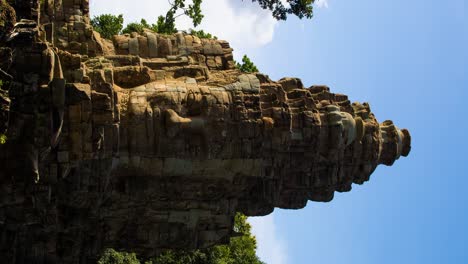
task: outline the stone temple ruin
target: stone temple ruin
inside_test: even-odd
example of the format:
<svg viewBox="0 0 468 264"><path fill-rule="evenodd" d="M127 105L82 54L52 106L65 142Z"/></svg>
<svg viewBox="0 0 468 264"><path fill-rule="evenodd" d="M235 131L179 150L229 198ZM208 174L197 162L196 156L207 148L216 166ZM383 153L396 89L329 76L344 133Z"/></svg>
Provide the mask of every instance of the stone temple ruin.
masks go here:
<svg viewBox="0 0 468 264"><path fill-rule="evenodd" d="M267 215L276 208L301 209L310 201L326 202L332 200L334 193L350 191L352 183L363 184L379 164L392 165L399 157L408 155L411 141L409 131L397 128L390 120L379 124L366 103L350 103L346 95L331 93L327 86L304 87L300 79L289 78L273 81L263 74L242 74L235 66L229 42L202 38L180 33L164 36L150 31L140 34L116 36L111 40L102 39L90 24L88 0L56 0L34 1L8 0L15 15L0 25L0 75L9 94L2 97L0 128L6 131L7 143L0 146L0 257L4 263L94 263L103 249L108 247L135 252L143 257L155 256L163 249L196 249L226 243L234 236L233 219L237 211L253 217Z"/></svg>

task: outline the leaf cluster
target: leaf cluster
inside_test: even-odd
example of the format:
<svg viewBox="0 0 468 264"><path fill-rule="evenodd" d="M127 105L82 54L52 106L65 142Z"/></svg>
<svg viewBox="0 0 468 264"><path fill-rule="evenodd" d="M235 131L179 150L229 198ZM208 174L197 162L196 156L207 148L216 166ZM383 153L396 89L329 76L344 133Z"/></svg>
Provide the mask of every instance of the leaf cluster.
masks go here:
<svg viewBox="0 0 468 264"><path fill-rule="evenodd" d="M110 39L114 35L121 33L130 33L134 32L143 33L144 29L146 28L158 33L165 34L177 33L177 29L175 25L176 18L180 16L185 15L190 17L195 28L200 24L204 16L201 9L202 0L192 0L192 3L187 5L185 0L168 0L171 6L165 16L159 16L155 24L148 24L146 20L142 19L139 23L135 22L129 23L122 31L123 25L123 15L116 16L109 14L105 14L92 18L91 23L95 30L101 34L105 38ZM294 15L300 18L312 18L313 14L313 5L316 0L286 0L287 4L286 6L282 0L252 0L252 2L258 2L261 8L271 11L273 17L278 20L286 20L288 15ZM201 31L194 31L196 36L199 33L201 38L217 38L208 33L204 33L202 29Z"/></svg>
<svg viewBox="0 0 468 264"><path fill-rule="evenodd" d="M97 264L140 264L139 260L137 258L135 253L119 252L118 252L113 249L106 249L103 254L101 258L98 260Z"/></svg>
<svg viewBox="0 0 468 264"><path fill-rule="evenodd" d="M136 33L142 34L146 28L157 33L164 34L172 34L177 32L177 27L176 29L174 21L171 17L167 21L167 17L161 16L159 16L156 24L149 24L145 19L141 19L140 23L134 22L128 24L122 31L123 34L129 34L133 32L138 32Z"/></svg>
<svg viewBox="0 0 468 264"><path fill-rule="evenodd" d="M251 233L251 227L247 221L247 216L238 213L235 218L234 231L242 234L238 237L231 238L229 245L216 246L206 249L192 251L178 250L174 250L166 251L157 257L149 261L145 262L145 264L264 264L256 255L256 242L255 238ZM126 252L120 253L112 249L106 251L97 264L120 264L123 262L116 262L116 260L126 260L125 264L138 264L141 262L135 262L134 254L124 253Z"/></svg>
<svg viewBox="0 0 468 264"><path fill-rule="evenodd" d="M169 14L173 17L175 18L182 15L185 15L192 19L192 24L193 22L194 27L197 27L201 22L204 16L201 12L201 4L203 0L192 0L192 4L189 4L187 7L185 3L186 1L184 0L175 0L172 4L170 1L171 7L168 12L167 11L166 18L167 18ZM182 13L177 14L178 10L182 10Z"/></svg>
<svg viewBox="0 0 468 264"><path fill-rule="evenodd" d="M271 11L274 18L278 20L286 20L287 16L291 14L296 16L301 19L305 17L308 18L313 18L313 4L316 0L286 0L290 7L285 6L281 0L252 0L252 2L258 2L261 8L266 9Z"/></svg>
<svg viewBox="0 0 468 264"><path fill-rule="evenodd" d="M156 24L149 24L146 19L141 19L139 23L135 22L129 23L123 30L119 30L123 27L123 22L122 15L116 16L110 14L107 14L96 17L94 17L92 21L94 27L96 31L100 32L102 36L109 39L114 35L121 33L126 34L130 34L134 32L141 34L147 29L157 33L164 34L172 34L178 31L175 25L172 15L164 17L165 16L159 16ZM190 29L190 34L194 35L200 38L217 39L217 37L209 33L202 30L198 30Z"/></svg>
<svg viewBox="0 0 468 264"><path fill-rule="evenodd" d="M121 14L117 16L110 14L101 14L103 15L95 16L91 21L91 23L95 31L100 32L101 36L105 38L110 39L115 35L119 34L121 31L123 27L123 21L124 23L123 15Z"/></svg>
<svg viewBox="0 0 468 264"><path fill-rule="evenodd" d="M258 68L256 66L250 59L247 55L244 55L242 59L242 63L236 63L236 66L241 72L246 73L250 73L259 72Z"/></svg>
<svg viewBox="0 0 468 264"><path fill-rule="evenodd" d="M207 32L204 32L204 30L198 30L190 29L189 33L192 35L196 36L203 39L218 39L217 36L215 36Z"/></svg>
<svg viewBox="0 0 468 264"><path fill-rule="evenodd" d="M146 28L158 33L163 34L169 34L176 33L177 29L175 25L175 19L181 15L185 15L191 18L192 22L195 27L199 25L204 17L201 11L201 6L202 0L193 0L192 4L186 5L185 0L175 0L174 2L170 2L171 8L167 12L165 16L158 16L156 24L148 24L146 20L142 19L139 23L129 23L122 33L128 33L135 32L142 33L144 30Z"/></svg>
<svg viewBox="0 0 468 264"><path fill-rule="evenodd" d="M149 28L151 27L147 22L145 19L141 19L140 23L134 22L127 24L127 25L122 31L123 34L129 34L133 32L138 32L136 33L142 34L143 33L145 28Z"/></svg>

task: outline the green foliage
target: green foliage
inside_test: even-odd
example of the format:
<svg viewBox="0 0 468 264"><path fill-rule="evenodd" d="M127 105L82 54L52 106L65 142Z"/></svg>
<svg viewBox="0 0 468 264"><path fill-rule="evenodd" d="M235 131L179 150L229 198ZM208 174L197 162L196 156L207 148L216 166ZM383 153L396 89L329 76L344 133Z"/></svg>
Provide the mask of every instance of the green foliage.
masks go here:
<svg viewBox="0 0 468 264"><path fill-rule="evenodd" d="M0 134L0 145L5 144L7 140L7 139L6 135L2 134Z"/></svg>
<svg viewBox="0 0 468 264"><path fill-rule="evenodd" d="M110 39L115 35L119 34L123 27L123 21L124 23L123 15L121 14L117 16L110 14L102 14L104 15L95 16L91 21L91 23L94 28L94 30L100 33L102 37L109 39Z"/></svg>
<svg viewBox="0 0 468 264"><path fill-rule="evenodd" d="M135 254L136 253L118 252L113 249L106 249L103 254L101 258L99 259L97 263L100 264L140 264L140 262L137 258Z"/></svg>
<svg viewBox="0 0 468 264"><path fill-rule="evenodd" d="M154 264L263 264L256 255L256 241L251 232L251 227L247 221L247 216L238 213L235 218L234 231L242 234L238 237L231 238L229 245L225 245L215 246L210 248L188 252L189 251L166 251L149 263Z"/></svg>
<svg viewBox="0 0 468 264"><path fill-rule="evenodd" d="M105 14L92 18L91 23L95 30L101 34L105 38L111 39L112 36L121 33L128 33L137 32L141 34L146 28L158 33L165 34L177 33L177 29L175 25L175 19L181 15L185 15L192 19L192 22L195 28L201 23L204 16L201 9L202 0L193 0L191 4L187 5L185 0L175 0L172 2L169 0L171 7L167 12L165 16L159 16L156 23L150 25L143 19L138 23L136 22L130 23L122 30L124 21L122 15L117 16L109 14ZM279 20L286 20L288 14L293 14L300 18L312 18L313 14L313 4L316 0L287 0L289 7L286 7L281 0L251 0L254 2L258 2L261 8L270 10L275 18ZM203 32L203 30L197 31L193 30L193 34L201 38L213 38L217 38L208 33Z"/></svg>
<svg viewBox="0 0 468 264"><path fill-rule="evenodd" d="M192 29L189 30L190 34L196 36L200 38L211 39L218 39L217 37L209 33L205 32L202 30L197 30L199 31Z"/></svg>
<svg viewBox="0 0 468 264"><path fill-rule="evenodd" d="M175 33L177 32L177 28L175 26L175 21L174 14L173 14L169 11L166 16L167 17L161 16L158 17L157 24L152 26L152 30L158 33L165 34L170 34Z"/></svg>
<svg viewBox="0 0 468 264"><path fill-rule="evenodd" d="M187 6L186 7L185 0L175 0L175 1L171 3L171 7L169 11L168 11L166 15L166 20L169 14L170 15L174 18L175 18L181 15L186 15L192 19L192 24L193 22L194 27L198 26L201 22L204 16L201 12L201 6L202 0L193 0L192 3ZM176 12L182 9L182 13L178 14Z"/></svg>
<svg viewBox="0 0 468 264"><path fill-rule="evenodd" d="M128 33L135 32L142 33L144 28L146 28L158 33L163 34L169 34L176 33L177 29L175 25L175 19L181 15L185 15L191 18L192 22L195 27L199 25L203 18L201 11L201 6L202 0L193 0L192 3L187 6L186 7L185 0L175 0L174 2L170 2L171 8L167 12L165 16L159 16L157 20L156 24L149 25L143 18L140 23L130 23L123 31L123 33Z"/></svg>
<svg viewBox="0 0 468 264"><path fill-rule="evenodd" d="M122 31L123 34L129 34L133 32L138 32L136 33L142 34L144 30L144 29L149 27L147 24L146 20L142 19L140 23L133 22L128 24L127 25Z"/></svg>
<svg viewBox="0 0 468 264"><path fill-rule="evenodd" d="M252 2L258 2L261 8L266 9L271 11L274 18L278 20L287 20L287 15L291 14L296 16L301 19L305 17L308 18L312 18L313 14L313 4L316 0L287 0L289 7L287 7L283 4L281 0L252 0Z"/></svg>
<svg viewBox="0 0 468 264"><path fill-rule="evenodd" d="M246 73L250 73L259 72L258 68L256 66L247 56L248 55L244 55L242 59L242 64L238 63L236 65L238 69L242 72Z"/></svg>
<svg viewBox="0 0 468 264"><path fill-rule="evenodd" d="M309 19L313 17L313 5L316 0L287 0L289 6L283 5L284 1L280 0L252 0L252 2L258 2L261 8L271 11L273 17L278 20L286 20L289 15L294 15L301 19L305 17ZM197 27L201 22L204 17L201 10L201 4L203 0L193 0L193 3L186 8L185 0L176 0L172 3L170 2L172 6L168 12L166 16L166 22L171 22L167 20L169 15L175 18L179 16L184 14L191 18L193 23L194 27ZM176 13L179 9L184 11L182 14L176 15Z"/></svg>
<svg viewBox="0 0 468 264"><path fill-rule="evenodd" d="M175 25L175 19L182 15L186 15L192 19L192 22L195 27L199 25L203 18L200 7L203 0L193 0L192 4L186 6L185 0L175 0L174 2L170 2L171 8L167 12L165 16L159 16L156 23L151 25L141 22L135 26L138 29L143 28L147 28L161 34L169 34L176 33L177 29ZM179 9L183 12L178 13ZM124 33L127 33L124 29Z"/></svg>
<svg viewBox="0 0 468 264"><path fill-rule="evenodd" d="M156 24L152 24L150 25L145 19L141 19L140 23L135 23L137 22L130 23L123 29L122 33L126 34L127 33L129 34L133 32L138 32L136 33L142 34L144 31L144 29L148 29L161 34L170 34L178 32L175 26L175 21L172 16L168 18L163 16L159 16Z"/></svg>
<svg viewBox="0 0 468 264"><path fill-rule="evenodd" d="M184 251L181 250L177 251L166 251L156 258L144 264L209 264L213 262L208 259L206 254L199 250L191 251Z"/></svg>
<svg viewBox="0 0 468 264"><path fill-rule="evenodd" d="M255 237L251 233L251 225L247 222L247 218L245 215L238 213L235 218L234 231L243 234L238 237L232 238L229 245L217 246L211 251L217 255L223 257L219 259L226 260L223 262L215 262L215 263L238 264L263 264L256 255L256 241Z"/></svg>
<svg viewBox="0 0 468 264"><path fill-rule="evenodd" d="M216 246L206 249L192 251L178 250L165 251L159 256L145 263L146 264L263 264L256 255L256 241L251 232L251 227L247 221L247 216L238 213L235 218L234 231L242 234L237 237L231 238L229 245ZM114 259L124 259L120 254L129 254L127 253L119 253L112 250L107 250L97 264L119 264L124 263L133 264L139 262L118 262ZM111 256L115 258L109 258L108 256Z"/></svg>

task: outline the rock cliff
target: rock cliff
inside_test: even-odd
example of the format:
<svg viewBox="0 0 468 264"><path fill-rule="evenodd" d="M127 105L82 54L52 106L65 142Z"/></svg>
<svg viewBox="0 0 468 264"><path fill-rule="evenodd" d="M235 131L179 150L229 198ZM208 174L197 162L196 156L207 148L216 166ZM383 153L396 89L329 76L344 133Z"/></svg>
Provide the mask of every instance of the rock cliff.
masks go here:
<svg viewBox="0 0 468 264"><path fill-rule="evenodd" d="M8 263L94 263L101 250L108 247L136 252L143 257L154 256L163 249L194 249L225 243L233 236L233 217L237 211L250 216L268 215L276 208L301 209L310 201L331 201L335 192L350 191L352 183L363 184L379 164L392 165L399 157L408 155L411 143L409 132L394 125L391 121L377 122L367 103L351 103L346 95L332 93L327 86L305 87L299 78L289 78L273 81L263 74L243 74L235 68L231 48L227 41L204 39L182 33L163 35L148 31L143 34L115 36L111 41L103 39L89 26L89 0L8 1L16 13L17 24L13 15L0 37L0 70L5 83L0 117L7 135L7 143L0 146L0 257Z"/></svg>

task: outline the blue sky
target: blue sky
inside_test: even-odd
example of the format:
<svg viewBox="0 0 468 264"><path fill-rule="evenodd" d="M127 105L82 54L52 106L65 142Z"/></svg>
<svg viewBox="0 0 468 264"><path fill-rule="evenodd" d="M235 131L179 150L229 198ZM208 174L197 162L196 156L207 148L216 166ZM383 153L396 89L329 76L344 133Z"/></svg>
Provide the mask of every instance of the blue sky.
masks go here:
<svg viewBox="0 0 468 264"><path fill-rule="evenodd" d="M391 167L379 167L368 182L361 186L354 186L351 192L336 195L331 203L311 203L303 210L277 210L270 216L251 219L259 244L259 255L270 264L419 263L468 263L468 196L465 190L468 186L467 125L464 117L468 112L465 106L468 99L468 3L464 0L400 0L386 1L364 0L327 0L315 9L315 17L311 20L289 19L285 22L276 22L249 1L239 4L240 0L204 0L205 20L201 27L231 42L238 59L246 52L261 70L275 80L289 75L301 78L305 85L326 84L335 92L348 94L352 101L368 102L379 121L391 119L397 126L410 129L413 139L411 156L399 160ZM130 18L146 17L149 21L167 9L165 0L153 0L113 1L113 6L93 0L92 13L121 13ZM188 21L178 21L180 28L188 27Z"/></svg>

